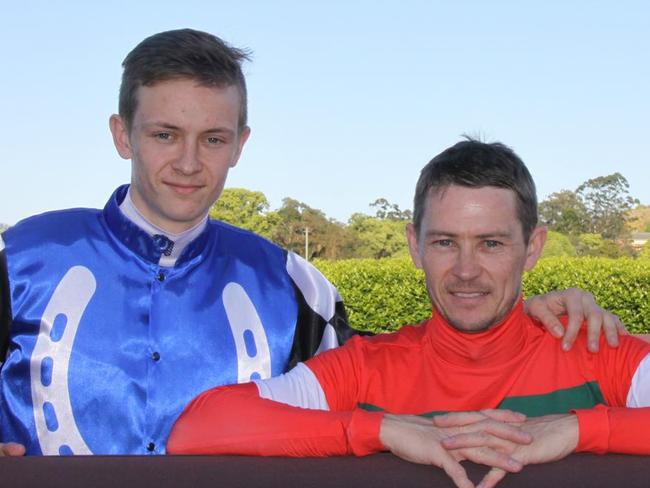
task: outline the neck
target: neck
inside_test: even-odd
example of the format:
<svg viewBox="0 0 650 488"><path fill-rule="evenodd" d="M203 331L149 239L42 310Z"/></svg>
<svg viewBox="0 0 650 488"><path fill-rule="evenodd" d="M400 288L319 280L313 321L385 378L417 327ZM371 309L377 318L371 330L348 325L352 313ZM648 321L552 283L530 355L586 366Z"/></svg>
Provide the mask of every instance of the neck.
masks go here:
<svg viewBox="0 0 650 488"><path fill-rule="evenodd" d="M530 337L529 331L536 328L530 318L524 313L523 300L519 299L511 311L501 322L482 332L476 333L470 333L459 331L448 323L436 310L429 324L431 342L437 354L451 363L475 367L480 366L486 367L495 366L501 366L516 355L521 350Z"/></svg>
<svg viewBox="0 0 650 488"><path fill-rule="evenodd" d="M159 227L148 220L143 215L136 207L131 197L131 189L129 188L125 197L119 207L124 216L150 236L161 235L166 237L174 243L172 253L168 256L162 255L159 262L159 265L167 267L173 266L183 250L188 244L202 232L207 223L207 215L194 226L186 230L179 233L173 233Z"/></svg>

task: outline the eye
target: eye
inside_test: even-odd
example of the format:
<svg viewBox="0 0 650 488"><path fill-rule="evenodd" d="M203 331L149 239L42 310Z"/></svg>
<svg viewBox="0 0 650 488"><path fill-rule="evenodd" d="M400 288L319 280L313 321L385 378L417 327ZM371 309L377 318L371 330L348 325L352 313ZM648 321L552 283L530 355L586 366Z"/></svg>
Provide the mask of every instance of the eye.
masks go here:
<svg viewBox="0 0 650 488"><path fill-rule="evenodd" d="M489 249L495 249L500 247L504 244L500 242L495 240L486 240L485 242L484 240L485 247Z"/></svg>
<svg viewBox="0 0 650 488"><path fill-rule="evenodd" d="M454 242L450 239L439 239L441 240L437 240L432 243L434 247L448 248L452 246Z"/></svg>
<svg viewBox="0 0 650 488"><path fill-rule="evenodd" d="M221 138L215 136L211 136L207 138L207 142L212 145L220 144L224 142Z"/></svg>
<svg viewBox="0 0 650 488"><path fill-rule="evenodd" d="M169 141L172 137L171 133L165 132L154 133L154 137L162 141Z"/></svg>

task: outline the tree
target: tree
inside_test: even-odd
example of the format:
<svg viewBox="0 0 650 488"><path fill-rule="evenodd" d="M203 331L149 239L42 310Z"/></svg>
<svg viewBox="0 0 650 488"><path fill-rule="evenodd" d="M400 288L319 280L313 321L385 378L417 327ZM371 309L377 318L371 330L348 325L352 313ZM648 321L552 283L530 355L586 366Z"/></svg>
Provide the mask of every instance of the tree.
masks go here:
<svg viewBox="0 0 650 488"><path fill-rule="evenodd" d="M270 206L267 199L263 193L258 191L253 191L241 188L228 188L223 191L219 199L213 205L209 212L210 217L216 219L250 230L263 236L270 239L273 237L274 231L279 220L277 214L269 211Z"/></svg>
<svg viewBox="0 0 650 488"><path fill-rule="evenodd" d="M576 191L576 195L582 200L589 216L589 233L599 234L606 239L620 239L629 233L628 222L630 218L628 212L640 202L629 195L629 185L627 181L619 172L613 174L599 177L588 180L579 186Z"/></svg>
<svg viewBox="0 0 650 488"><path fill-rule="evenodd" d="M589 256L602 257L617 258L626 255L624 251L615 241L605 239L600 234L586 233L581 235L577 238L576 249L579 256Z"/></svg>
<svg viewBox="0 0 650 488"><path fill-rule="evenodd" d="M631 232L650 232L650 206L642 205L638 205L637 207L631 210L628 214L628 222Z"/></svg>
<svg viewBox="0 0 650 488"><path fill-rule="evenodd" d="M408 249L405 231L406 222L402 220L383 219L366 215L361 213L354 213L348 221L350 230L354 233L355 239L354 256L360 258L373 258L396 257L402 255L407 255Z"/></svg>
<svg viewBox="0 0 650 488"><path fill-rule="evenodd" d="M412 220L412 213L409 209L402 211L397 204L394 204L383 198L379 198L369 205L377 209L375 216L379 219L385 220L406 221Z"/></svg>
<svg viewBox="0 0 650 488"><path fill-rule="evenodd" d="M306 259L320 258L329 259L340 259L350 257L351 240L344 225L332 219L328 219L322 211L312 208L306 204L290 198L284 198L282 207L277 210L278 223L274 231L273 240L283 247L304 256L307 238L309 243Z"/></svg>
<svg viewBox="0 0 650 488"><path fill-rule="evenodd" d="M588 210L578 195L574 192L567 190L563 190L552 194L539 204L539 213L540 219L549 229L563 234L574 235L578 235L588 231L589 227L589 221Z"/></svg>
<svg viewBox="0 0 650 488"><path fill-rule="evenodd" d="M9 225L2 223L0 223L0 233L3 232L9 228Z"/></svg>
<svg viewBox="0 0 650 488"><path fill-rule="evenodd" d="M547 239L542 252L542 257L561 256L576 256L577 254L576 250L568 236L554 231L549 231Z"/></svg>

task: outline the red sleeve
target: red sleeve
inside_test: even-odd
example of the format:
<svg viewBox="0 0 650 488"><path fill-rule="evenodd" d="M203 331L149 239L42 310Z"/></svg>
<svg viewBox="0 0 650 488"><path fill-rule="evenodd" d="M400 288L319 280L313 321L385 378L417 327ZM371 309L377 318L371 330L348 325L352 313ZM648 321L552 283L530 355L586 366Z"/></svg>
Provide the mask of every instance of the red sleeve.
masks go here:
<svg viewBox="0 0 650 488"><path fill-rule="evenodd" d="M615 453L645 455L650 455L650 407L637 408L609 407L598 405L592 409L575 411L578 418L579 428L579 441L575 452Z"/></svg>
<svg viewBox="0 0 650 488"><path fill-rule="evenodd" d="M607 405L618 407L626 406L627 397L631 386L631 381L643 359L650 354L650 343L631 336L627 335L619 337L620 344L618 348L612 348L605 343L604 337L601 337L599 353L589 353L584 349L583 353L588 357L587 361L593 364L597 379Z"/></svg>
<svg viewBox="0 0 650 488"><path fill-rule="evenodd" d="M363 379L369 359L363 356L364 346L368 338L355 336L342 346L322 353L312 358L305 363L315 375L325 394L330 410L335 411L351 411L357 407L360 391L364 381Z"/></svg>
<svg viewBox="0 0 650 488"><path fill-rule="evenodd" d="M198 396L190 403L174 425L167 444L167 452L171 454L231 454L265 456L317 457L352 454L360 456L384 450L379 440L379 431L383 414L378 412L368 412L358 409L342 412L303 409L260 398L255 383L212 388Z"/></svg>

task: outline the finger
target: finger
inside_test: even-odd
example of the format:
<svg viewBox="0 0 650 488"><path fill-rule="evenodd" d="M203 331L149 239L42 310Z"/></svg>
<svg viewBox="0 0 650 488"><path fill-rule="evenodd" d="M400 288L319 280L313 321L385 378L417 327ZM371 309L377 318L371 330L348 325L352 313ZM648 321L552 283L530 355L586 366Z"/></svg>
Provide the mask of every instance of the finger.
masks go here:
<svg viewBox="0 0 650 488"><path fill-rule="evenodd" d="M492 488L500 481L505 477L507 473L503 470L498 468L492 468L484 477L476 488Z"/></svg>
<svg viewBox="0 0 650 488"><path fill-rule="evenodd" d="M612 314L615 319L616 323L617 331L619 335L629 335L630 333L626 327L616 315Z"/></svg>
<svg viewBox="0 0 650 488"><path fill-rule="evenodd" d="M20 444L11 442L9 443L0 444L0 455L5 456L23 456L25 453L25 447Z"/></svg>
<svg viewBox="0 0 650 488"><path fill-rule="evenodd" d="M524 422L527 418L525 414L518 412L506 409L485 409L480 411L489 418L503 422Z"/></svg>
<svg viewBox="0 0 650 488"><path fill-rule="evenodd" d="M451 412L445 414L433 416L432 420L433 424L438 427L461 427L483 421L489 418L503 422L508 422L517 423L526 421L526 415L506 409L485 409L480 411L473 411Z"/></svg>
<svg viewBox="0 0 650 488"><path fill-rule="evenodd" d="M545 300L540 297L532 297L526 301L526 312L541 322L544 326L554 337L561 338L564 334L564 328L554 312L550 307L549 304L552 300L562 300L554 297L555 292L545 295Z"/></svg>
<svg viewBox="0 0 650 488"><path fill-rule="evenodd" d="M442 446L446 449L460 449L478 447L489 447L504 452L512 452L517 445L527 445L531 443L533 439L531 434L519 429L515 429L511 431L492 432L484 431L459 433L440 440Z"/></svg>
<svg viewBox="0 0 650 488"><path fill-rule="evenodd" d="M504 453L491 448L481 447L476 448L470 448L450 451L462 457L462 459L471 461L478 464L499 468L508 472L519 472L523 468L523 464L517 460Z"/></svg>
<svg viewBox="0 0 650 488"><path fill-rule="evenodd" d="M432 419L434 426L443 428L456 427L462 427L478 423L490 419L500 422L511 423L520 423L526 421L526 416L521 413L505 409L486 409L479 411L455 412L434 416Z"/></svg>
<svg viewBox="0 0 650 488"><path fill-rule="evenodd" d="M594 353L598 352L599 348L599 339L601 332L601 330L604 326L604 315L600 309L598 312L593 311L587 312L586 320L587 324L587 344L588 350ZM605 332L607 334L606 329Z"/></svg>
<svg viewBox="0 0 650 488"><path fill-rule="evenodd" d="M572 289L567 291L562 295L568 318L567 326L562 341L562 349L566 351L570 350L576 338L584 320L585 300L590 300L596 305L592 295L576 289Z"/></svg>
<svg viewBox="0 0 650 488"><path fill-rule="evenodd" d="M619 335L621 328L627 331L619 319L616 315L609 312L605 312L603 319L603 328L605 335L606 340L609 346L614 347L618 347L619 343Z"/></svg>
<svg viewBox="0 0 650 488"><path fill-rule="evenodd" d="M465 470L458 461L455 460L449 453L445 452L440 466L451 479L458 488L474 488L474 484L469 479Z"/></svg>
<svg viewBox="0 0 650 488"><path fill-rule="evenodd" d="M450 412L446 414L438 415L434 416L432 419L434 425L440 427L458 427L467 425L482 421L486 419L485 415L479 411L464 411L460 412Z"/></svg>

